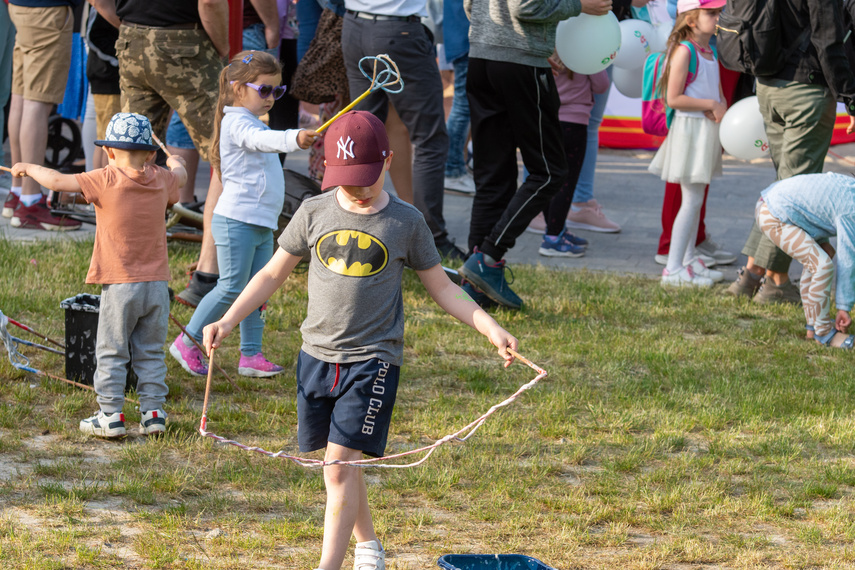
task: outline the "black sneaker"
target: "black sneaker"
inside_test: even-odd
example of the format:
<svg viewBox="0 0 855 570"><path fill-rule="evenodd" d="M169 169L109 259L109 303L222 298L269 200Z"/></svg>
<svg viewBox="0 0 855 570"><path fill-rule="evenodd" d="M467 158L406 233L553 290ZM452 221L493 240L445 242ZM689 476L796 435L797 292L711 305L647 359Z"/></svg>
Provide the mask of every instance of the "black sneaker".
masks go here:
<svg viewBox="0 0 855 570"><path fill-rule="evenodd" d="M196 308L203 298L216 286L217 280L215 279L207 283L200 281L197 277L196 272L194 272L185 290L177 294L175 298L180 303L191 307Z"/></svg>
<svg viewBox="0 0 855 570"><path fill-rule="evenodd" d="M518 309L522 306L522 299L511 290L504 276L504 272L507 268L504 259L493 265L487 264L482 253L476 247L472 254L459 271L462 276L484 292L493 301L509 308Z"/></svg>
<svg viewBox="0 0 855 570"><path fill-rule="evenodd" d="M444 260L464 262L466 258L466 253L461 249L451 240L446 237L435 242L438 252Z"/></svg>

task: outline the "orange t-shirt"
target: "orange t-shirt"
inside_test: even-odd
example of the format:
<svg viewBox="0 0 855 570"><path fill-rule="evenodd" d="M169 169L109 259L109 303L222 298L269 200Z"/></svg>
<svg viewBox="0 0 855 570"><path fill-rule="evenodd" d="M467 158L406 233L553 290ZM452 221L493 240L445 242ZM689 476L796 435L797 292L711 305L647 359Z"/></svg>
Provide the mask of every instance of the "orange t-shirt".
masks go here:
<svg viewBox="0 0 855 570"><path fill-rule="evenodd" d="M75 175L85 199L94 206L96 215L96 231L93 253L86 283L105 284L168 281L169 275L165 220L166 208L178 201L178 178L168 170L147 163L143 171L111 166Z"/></svg>

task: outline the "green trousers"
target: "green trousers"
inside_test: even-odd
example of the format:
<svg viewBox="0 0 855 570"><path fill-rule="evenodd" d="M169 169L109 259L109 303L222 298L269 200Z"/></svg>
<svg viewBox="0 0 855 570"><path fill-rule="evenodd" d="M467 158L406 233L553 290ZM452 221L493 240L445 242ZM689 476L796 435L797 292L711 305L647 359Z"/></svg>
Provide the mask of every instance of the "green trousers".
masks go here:
<svg viewBox="0 0 855 570"><path fill-rule="evenodd" d="M830 143L836 115L836 101L827 87L780 80L759 78L757 84L757 95L769 142L771 155L779 180L800 174L821 173ZM780 273L788 273L792 258L779 249L760 231L755 221L741 253L754 259L755 265Z"/></svg>

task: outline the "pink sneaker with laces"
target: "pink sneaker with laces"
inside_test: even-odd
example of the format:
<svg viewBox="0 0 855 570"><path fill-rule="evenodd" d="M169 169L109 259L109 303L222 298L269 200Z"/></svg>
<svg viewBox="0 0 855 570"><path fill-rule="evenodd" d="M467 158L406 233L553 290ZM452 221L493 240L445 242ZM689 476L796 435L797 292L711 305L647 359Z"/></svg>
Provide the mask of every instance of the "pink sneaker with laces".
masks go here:
<svg viewBox="0 0 855 570"><path fill-rule="evenodd" d="M270 377L279 374L284 371L284 368L268 361L261 352L249 357L242 354L239 363L238 371L239 375L247 377Z"/></svg>
<svg viewBox="0 0 855 570"><path fill-rule="evenodd" d="M607 233L616 233L620 232L621 228L618 224L612 221L605 216L600 205L594 198L586 202L573 203L572 206L579 209L575 212L572 208L568 213L566 226L569 228L583 229L591 231Z"/></svg>
<svg viewBox="0 0 855 570"><path fill-rule="evenodd" d="M205 376L208 372L208 368L205 362L205 357L201 350L194 345L187 347L184 341L184 334L182 331L170 347L169 351L172 356L177 360L184 370L195 376Z"/></svg>

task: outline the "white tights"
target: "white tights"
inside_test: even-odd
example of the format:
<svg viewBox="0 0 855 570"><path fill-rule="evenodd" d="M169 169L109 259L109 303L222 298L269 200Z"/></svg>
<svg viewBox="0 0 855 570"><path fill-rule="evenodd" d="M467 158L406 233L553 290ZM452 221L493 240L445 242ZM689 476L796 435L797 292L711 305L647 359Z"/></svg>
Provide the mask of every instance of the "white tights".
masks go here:
<svg viewBox="0 0 855 570"><path fill-rule="evenodd" d="M681 184L681 193L682 199L681 206L673 224L668 259L666 267L667 271L672 274L678 272L693 260L695 248L695 241L699 225L700 211L703 203L705 184L701 183L693 184Z"/></svg>

